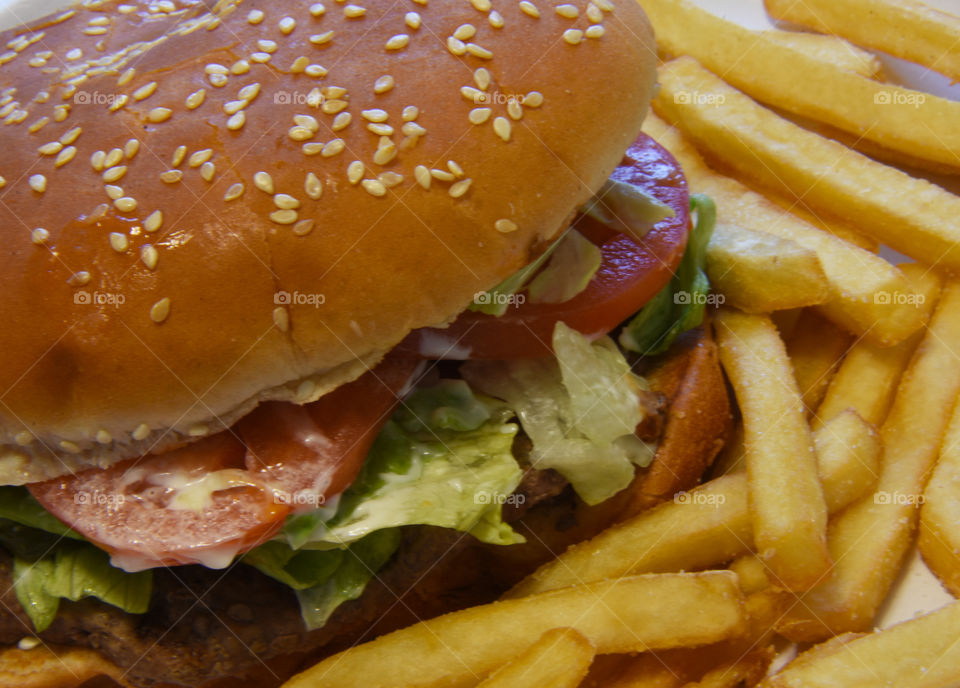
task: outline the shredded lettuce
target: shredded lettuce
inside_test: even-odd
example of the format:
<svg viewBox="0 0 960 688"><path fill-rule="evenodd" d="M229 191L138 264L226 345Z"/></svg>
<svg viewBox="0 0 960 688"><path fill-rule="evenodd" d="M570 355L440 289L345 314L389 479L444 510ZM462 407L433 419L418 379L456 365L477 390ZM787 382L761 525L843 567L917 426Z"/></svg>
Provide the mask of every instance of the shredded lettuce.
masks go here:
<svg viewBox="0 0 960 688"><path fill-rule="evenodd" d="M602 254L600 249L577 231L571 229L554 252L545 268L529 283L528 293L532 303L562 303L571 299L584 290L601 265Z"/></svg>
<svg viewBox="0 0 960 688"><path fill-rule="evenodd" d="M525 431L532 441L531 462L536 468L553 468L569 480L580 497L590 505L602 502L626 487L634 477L634 464L647 465L653 458L653 450L632 433L642 418L638 395L645 383L631 372L629 366L613 342L606 337L595 343L560 322L554 329L553 346L558 358L520 359L509 361L470 361L460 368L463 376L475 389L503 400L515 411Z"/></svg>
<svg viewBox="0 0 960 688"><path fill-rule="evenodd" d="M675 216L675 211L668 205L648 194L642 189L629 183L608 179L600 191L583 207L582 212L617 231L627 233L637 238L643 237L656 224L664 219Z"/></svg>
<svg viewBox="0 0 960 688"><path fill-rule="evenodd" d="M701 324L710 288L709 281L705 272L706 250L714 229L716 210L713 201L706 195L699 194L691 196L691 207L695 213L695 221L684 256L673 278L623 329L619 338L620 345L626 349L645 355L661 354L669 348L678 335Z"/></svg>
<svg viewBox="0 0 960 688"><path fill-rule="evenodd" d="M538 257L532 262L517 271L497 285L483 293L483 298L476 299L468 306L468 310L480 312L498 317L504 314L511 303L516 302L515 296L524 290L529 282L537 272L547 261L567 234L563 234L556 240Z"/></svg>

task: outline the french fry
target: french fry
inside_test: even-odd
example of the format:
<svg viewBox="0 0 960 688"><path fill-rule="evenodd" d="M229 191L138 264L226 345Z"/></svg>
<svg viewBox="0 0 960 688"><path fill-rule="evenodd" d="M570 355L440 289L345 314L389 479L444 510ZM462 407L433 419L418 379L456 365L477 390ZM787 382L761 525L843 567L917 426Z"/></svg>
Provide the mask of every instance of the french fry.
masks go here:
<svg viewBox="0 0 960 688"><path fill-rule="evenodd" d="M883 70L881 62L873 53L858 47L849 41L837 37L813 33L776 30L763 31L764 36L778 43L802 52L821 61L870 79L882 80Z"/></svg>
<svg viewBox="0 0 960 688"><path fill-rule="evenodd" d="M693 59L684 56L662 66L659 72L661 88L653 103L658 114L690 135L696 142L757 183L805 200L811 208L856 221L870 236L926 264L954 269L960 268L960 198L931 183L872 160L836 142L811 133L771 112L704 69ZM694 100L683 96L690 93L698 94ZM913 121L903 125L917 129Z"/></svg>
<svg viewBox="0 0 960 688"><path fill-rule="evenodd" d="M928 566L955 597L960 597L960 405L955 405L953 416L942 445L937 466L924 492L924 503L922 507L918 543L923 558Z"/></svg>
<svg viewBox="0 0 960 688"><path fill-rule="evenodd" d="M595 649L583 635L570 628L557 628L546 632L525 651L502 666L476 687L479 688L576 688L587 673L595 654Z"/></svg>
<svg viewBox="0 0 960 688"><path fill-rule="evenodd" d="M770 581L767 575L767 567L755 554L751 553L739 557L730 563L729 569L737 574L740 587L742 591L746 595L768 589L770 585Z"/></svg>
<svg viewBox="0 0 960 688"><path fill-rule="evenodd" d="M713 288L725 296L725 303L750 313L763 313L820 304L829 296L825 275L816 252L790 240L732 225L720 223L716 226L707 250L706 271Z"/></svg>
<svg viewBox="0 0 960 688"><path fill-rule="evenodd" d="M734 179L720 175L709 169L693 147L679 131L652 114L644 121L643 130L671 152L682 165L693 190L708 193L714 200L725 223L774 234L816 251L826 275L831 298L817 309L833 321L858 336L863 336L881 345L889 345L904 340L923 325L921 314L911 303L878 303L877 294L906 294L910 291L909 283L900 271L876 255L852 245L799 219Z"/></svg>
<svg viewBox="0 0 960 688"><path fill-rule="evenodd" d="M799 199L788 200L781 196L771 192L766 192L765 197L816 228L834 235L871 253L878 253L880 244L874 239L865 235L856 225L850 222L814 213Z"/></svg>
<svg viewBox="0 0 960 688"><path fill-rule="evenodd" d="M792 590L804 590L814 585L829 571L831 563L826 544L827 509L819 479L813 439L804 415L801 399L783 343L769 318L745 314L725 308L720 310L714 322L721 360L733 387L742 412L751 513L755 543L780 585Z"/></svg>
<svg viewBox="0 0 960 688"><path fill-rule="evenodd" d="M599 653L620 653L703 645L741 635L746 631L746 617L735 574L723 571L694 574L667 574L632 577L577 586L520 599L498 602L447 614L388 634L332 656L290 680L285 688L362 687L367 688L444 686L449 687L470 686L502 664L503 659L525 650L548 630L566 625L586 637Z"/></svg>
<svg viewBox="0 0 960 688"><path fill-rule="evenodd" d="M890 347L879 347L865 340L858 341L849 351L832 379L824 397L811 420L811 427L815 430L846 409L854 409L866 422L878 427L884 421L895 393L898 380L923 336L923 332L917 332L905 341ZM916 263L910 263L899 266L910 282L918 307L926 319L939 298L941 279L936 273Z"/></svg>
<svg viewBox="0 0 960 688"><path fill-rule="evenodd" d="M126 679L126 672L121 668L111 663L95 650L87 648L43 645L30 650L24 650L14 647L7 647L0 650L0 685L22 688L46 688L57 685L77 685L86 682L109 677L111 685L119 685L130 688L131 684Z"/></svg>
<svg viewBox="0 0 960 688"><path fill-rule="evenodd" d="M795 605L778 626L778 632L791 639L802 641L820 640L832 634L869 629L880 606L897 574L911 542L925 483L935 462L954 402L960 391L960 283L952 280L944 289L929 328L900 383L891 409L880 431L885 453L875 493L859 500L831 522L828 535L829 548L835 564L825 581L803 595L801 604Z"/></svg>
<svg viewBox="0 0 960 688"><path fill-rule="evenodd" d="M793 366L795 377L809 418L819 405L836 370L839 366L851 343L851 336L813 311L804 311L800 316L792 336L787 342L787 352Z"/></svg>
<svg viewBox="0 0 960 688"><path fill-rule="evenodd" d="M960 103L898 86L874 81L772 40L761 32L753 32L702 9L689 0L642 0L641 4L651 19L660 47L670 54L691 56L733 85L760 101L801 116L820 121L875 142L887 148L946 165L960 167ZM687 89L687 94L703 94L711 91ZM900 28L891 24L890 32Z"/></svg>
<svg viewBox="0 0 960 688"><path fill-rule="evenodd" d="M960 681L960 602L954 602L937 611L881 631L849 640L841 639L824 648L814 647L809 658L802 655L782 670L762 683L761 688L877 688L895 686L899 688L931 688L935 686L956 686Z"/></svg>
<svg viewBox="0 0 960 688"><path fill-rule="evenodd" d="M960 81L960 53L956 48L960 40L960 17L915 0L873 0L867 7L853 0L765 0L766 11L773 17L809 27L823 33L844 37L860 45L875 49L920 64L949 76L955 81Z"/></svg>
<svg viewBox="0 0 960 688"><path fill-rule="evenodd" d="M883 449L879 436L873 425L865 421L852 409L845 409L834 416L814 433L814 437L820 474L831 476L832 489L824 495L834 502L827 504L832 514L840 510L839 505L851 504L874 487L880 473L880 465Z"/></svg>
<svg viewBox="0 0 960 688"><path fill-rule="evenodd" d="M747 476L743 473L734 473L716 478L690 491L677 494L674 499L610 527L593 538L573 546L520 582L506 594L504 598L514 598L586 582L634 574L701 569L723 565L739 556L748 554L754 545L748 502ZM851 492L845 478L857 469L844 464L843 460L859 463L863 458L856 452L841 452L818 468L826 503L831 513L836 513L850 504L849 499L857 499L870 489L872 482L864 484L860 495Z"/></svg>

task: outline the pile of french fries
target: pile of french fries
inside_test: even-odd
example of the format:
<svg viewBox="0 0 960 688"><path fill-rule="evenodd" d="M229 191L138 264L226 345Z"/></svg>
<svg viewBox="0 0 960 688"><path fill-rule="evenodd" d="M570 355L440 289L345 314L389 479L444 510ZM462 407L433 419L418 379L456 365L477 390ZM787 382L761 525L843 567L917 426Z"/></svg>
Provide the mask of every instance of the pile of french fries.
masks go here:
<svg viewBox="0 0 960 688"><path fill-rule="evenodd" d="M832 35L748 30L711 14L687 0L640 0L655 29L661 53L660 88L644 128L682 163L692 192L709 194L718 206L718 224L708 251L707 272L722 305L711 316L721 359L743 419L703 484L574 546L518 584L501 601L431 619L337 654L290 681L289 687L419 686L662 688L960 686L960 602L878 632L876 617L915 541L927 564L954 596L960 595L960 392L960 277L960 197L873 158L933 171L960 174L960 103L886 83L877 57L841 38L912 60L960 79L960 18L928 10L913 0L765 0L770 14ZM773 672L771 661L788 640L806 644L797 658ZM896 266L876 255L882 243L916 260Z"/></svg>

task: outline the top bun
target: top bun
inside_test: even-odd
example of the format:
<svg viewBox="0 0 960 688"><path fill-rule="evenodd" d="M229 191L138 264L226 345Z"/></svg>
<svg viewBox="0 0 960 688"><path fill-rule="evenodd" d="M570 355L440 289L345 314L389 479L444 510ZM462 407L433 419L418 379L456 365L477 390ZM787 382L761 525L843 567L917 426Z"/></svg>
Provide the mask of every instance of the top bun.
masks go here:
<svg viewBox="0 0 960 688"><path fill-rule="evenodd" d="M0 275L0 484L20 484L163 449L226 427L266 398L309 402L371 366L413 328L449 323L481 289L489 288L526 263L607 177L640 130L656 75L651 27L634 0L555 3L478 0L371 2L364 6L334 2L92 2L1 36L9 51L0 55L0 225L5 233Z"/></svg>

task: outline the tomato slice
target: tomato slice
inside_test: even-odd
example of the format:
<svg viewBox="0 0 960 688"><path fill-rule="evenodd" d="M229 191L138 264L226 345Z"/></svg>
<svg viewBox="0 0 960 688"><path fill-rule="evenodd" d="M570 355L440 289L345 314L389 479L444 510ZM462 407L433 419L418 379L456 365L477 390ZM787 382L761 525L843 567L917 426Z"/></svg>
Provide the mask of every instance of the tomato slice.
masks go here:
<svg viewBox="0 0 960 688"><path fill-rule="evenodd" d="M269 482L280 502L290 505L295 512L309 510L323 504L326 499L339 494L354 481L379 430L393 411L403 390L418 366L416 361L390 358L372 371L305 406L276 402L262 404L238 423L237 429L247 447L246 465L249 470Z"/></svg>
<svg viewBox="0 0 960 688"><path fill-rule="evenodd" d="M36 499L50 512L111 554L114 564L131 571L155 567L198 563L214 568L226 567L237 555L255 547L274 535L292 511L312 509L352 484L379 429L386 421L419 363L412 360L388 360L364 375L305 406L279 402L263 404L231 429L173 451L125 462L105 470L93 469L71 476L27 486Z"/></svg>
<svg viewBox="0 0 960 688"><path fill-rule="evenodd" d="M557 320L587 335L597 337L607 333L635 313L669 282L683 255L689 228L689 198L686 180L677 161L651 138L643 134L629 147L622 162L611 176L615 180L632 184L674 208L675 216L661 221L640 239L615 232L586 216L579 216L573 225L601 248L602 265L585 290L569 301L557 304L522 304L497 317L466 310L447 328L425 328L412 332L395 350L395 354L426 358L454 358L507 359L550 355L552 333Z"/></svg>

